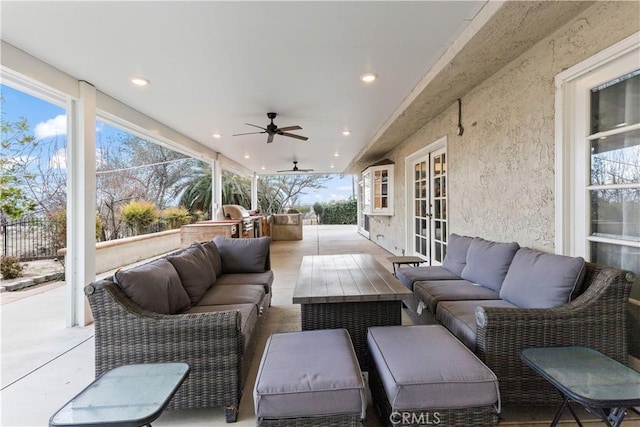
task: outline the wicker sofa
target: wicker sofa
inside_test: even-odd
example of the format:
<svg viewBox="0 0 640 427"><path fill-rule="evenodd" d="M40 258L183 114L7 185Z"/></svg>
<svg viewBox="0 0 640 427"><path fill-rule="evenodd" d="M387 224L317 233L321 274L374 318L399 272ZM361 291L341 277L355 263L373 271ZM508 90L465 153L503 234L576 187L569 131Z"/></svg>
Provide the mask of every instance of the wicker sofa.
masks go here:
<svg viewBox="0 0 640 427"><path fill-rule="evenodd" d="M226 422L236 421L242 390L255 347L256 336L271 302L271 286L273 281L269 253L270 238L236 239L217 237L212 241L203 244L195 243L185 249L131 269L117 271L113 276L84 287L95 321L95 370L97 376L109 369L125 364L163 362L186 362L191 368L190 375L168 405L173 409L186 409L219 406L225 407Z"/></svg>
<svg viewBox="0 0 640 427"><path fill-rule="evenodd" d="M443 266L400 268L397 274L398 279L413 291L412 299L405 302L415 324L441 323L476 354L498 376L502 401L507 404L546 404L559 402L560 395L546 382L521 361L520 353L524 348L573 345L593 348L623 363L628 359L626 312L633 276L630 272L586 262L582 259L542 253L528 248L521 248L515 243L499 243L451 234Z"/></svg>

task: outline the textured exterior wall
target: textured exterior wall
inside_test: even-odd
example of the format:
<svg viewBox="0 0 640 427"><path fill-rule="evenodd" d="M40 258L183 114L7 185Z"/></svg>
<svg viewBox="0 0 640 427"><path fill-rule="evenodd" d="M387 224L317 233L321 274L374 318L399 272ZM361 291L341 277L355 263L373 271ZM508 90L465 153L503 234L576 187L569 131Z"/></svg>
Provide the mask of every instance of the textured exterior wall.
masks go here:
<svg viewBox="0 0 640 427"><path fill-rule="evenodd" d="M393 253L400 253L406 244L405 158L443 136L448 137L449 215L449 231L500 241L516 241L521 245L549 252L554 252L555 225L554 196L555 183L554 124L555 75L640 30L640 2L600 2L582 12L574 20L546 38L484 82L462 97L464 136L457 136L457 104L453 105L398 146L387 156L395 162L395 217L372 217L370 235L372 240Z"/></svg>

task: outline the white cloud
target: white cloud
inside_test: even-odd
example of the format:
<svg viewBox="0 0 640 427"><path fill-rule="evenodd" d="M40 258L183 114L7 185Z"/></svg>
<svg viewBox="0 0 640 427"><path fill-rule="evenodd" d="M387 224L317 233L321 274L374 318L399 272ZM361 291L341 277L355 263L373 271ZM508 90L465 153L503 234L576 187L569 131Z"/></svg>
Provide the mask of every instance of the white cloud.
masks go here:
<svg viewBox="0 0 640 427"><path fill-rule="evenodd" d="M60 135L66 135L67 127L67 120L66 115L59 115L54 118L37 124L34 129L34 133L36 138L41 140L50 137Z"/></svg>
<svg viewBox="0 0 640 427"><path fill-rule="evenodd" d="M336 190L341 191L347 191L351 192L352 190L352 186L340 186L336 188Z"/></svg>
<svg viewBox="0 0 640 427"><path fill-rule="evenodd" d="M54 169L66 169L66 148L62 148L57 150L49 160L49 168ZM100 168L106 164L106 160L104 158L104 151L101 149L96 149L96 168Z"/></svg>
<svg viewBox="0 0 640 427"><path fill-rule="evenodd" d="M337 194L333 193L329 195L329 199L334 201L343 200L348 199L346 198L348 197L343 194Z"/></svg>

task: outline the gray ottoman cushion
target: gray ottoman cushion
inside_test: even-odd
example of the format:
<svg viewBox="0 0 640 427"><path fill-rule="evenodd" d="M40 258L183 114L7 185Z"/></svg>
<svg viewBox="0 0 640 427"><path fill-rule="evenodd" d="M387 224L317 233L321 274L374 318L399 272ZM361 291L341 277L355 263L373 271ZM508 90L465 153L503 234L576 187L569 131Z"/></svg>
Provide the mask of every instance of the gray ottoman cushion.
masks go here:
<svg viewBox="0 0 640 427"><path fill-rule="evenodd" d="M347 414L359 414L364 419L366 404L364 383L359 366L348 332L343 329L331 329L273 334L267 341L258 372L254 389L254 399L256 415L260 419L271 419L317 417Z"/></svg>
<svg viewBox="0 0 640 427"><path fill-rule="evenodd" d="M414 283L418 281L445 280L455 280L461 278L440 266L424 266L422 267L407 267L399 268L396 273L396 277L404 286L413 291Z"/></svg>
<svg viewBox="0 0 640 427"><path fill-rule="evenodd" d="M437 305L441 301L476 300L495 300L500 299L499 294L494 290L480 286L471 282L464 280L446 280L442 281L436 281L416 282L414 285L414 293L418 295L431 313L435 314Z"/></svg>
<svg viewBox="0 0 640 427"><path fill-rule="evenodd" d="M393 410L465 408L499 405L498 381L496 375L449 332L445 328L435 325L421 325L417 326L369 327L368 342L371 356Z"/></svg>

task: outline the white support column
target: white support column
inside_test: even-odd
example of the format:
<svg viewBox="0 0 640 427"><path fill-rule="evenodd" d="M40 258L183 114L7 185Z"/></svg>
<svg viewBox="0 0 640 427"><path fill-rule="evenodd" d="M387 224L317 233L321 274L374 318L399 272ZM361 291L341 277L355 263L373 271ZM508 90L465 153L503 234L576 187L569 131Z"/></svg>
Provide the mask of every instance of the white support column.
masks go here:
<svg viewBox="0 0 640 427"><path fill-rule="evenodd" d="M258 175L254 172L252 179L251 188L251 210L255 210L254 211L258 209Z"/></svg>
<svg viewBox="0 0 640 427"><path fill-rule="evenodd" d="M212 181L213 179L212 188L212 215L211 219L216 220L221 213L222 201L222 175L221 168L219 160L214 160L211 162L212 172Z"/></svg>
<svg viewBox="0 0 640 427"><path fill-rule="evenodd" d="M69 134L67 140L66 160L68 189L67 206L67 251L65 273L69 296L69 306L67 318L67 326L85 326L92 321L91 313L84 295L84 286L95 280L95 250L96 238L95 234L96 200L95 136L96 118L96 89L87 82L79 81L79 99L70 101L68 112L68 124Z"/></svg>

